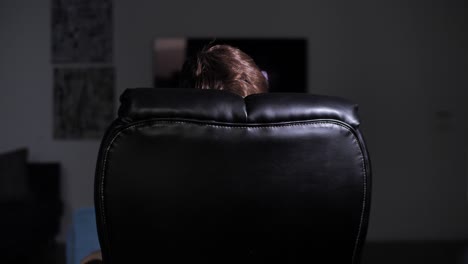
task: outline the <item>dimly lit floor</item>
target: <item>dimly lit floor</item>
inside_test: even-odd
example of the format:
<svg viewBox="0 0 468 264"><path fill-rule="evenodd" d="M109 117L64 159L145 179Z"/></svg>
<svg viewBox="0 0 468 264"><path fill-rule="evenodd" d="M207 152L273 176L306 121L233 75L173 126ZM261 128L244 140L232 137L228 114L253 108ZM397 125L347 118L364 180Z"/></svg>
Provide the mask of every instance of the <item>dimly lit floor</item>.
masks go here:
<svg viewBox="0 0 468 264"><path fill-rule="evenodd" d="M368 243L365 247L362 260L362 264L420 264L468 264L468 242L463 241L461 242L408 242L374 243Z"/></svg>
<svg viewBox="0 0 468 264"><path fill-rule="evenodd" d="M362 260L362 264L434 264L468 264L468 241L466 242L412 242L368 243L365 247ZM47 256L48 263L53 264L65 264L65 246L62 244L56 247L55 256Z"/></svg>
<svg viewBox="0 0 468 264"><path fill-rule="evenodd" d="M37 246L33 252L28 251L28 253L24 253L24 248L19 248L9 249L5 252L3 248L0 248L0 263L5 264L66 264L65 245L61 243L48 243Z"/></svg>

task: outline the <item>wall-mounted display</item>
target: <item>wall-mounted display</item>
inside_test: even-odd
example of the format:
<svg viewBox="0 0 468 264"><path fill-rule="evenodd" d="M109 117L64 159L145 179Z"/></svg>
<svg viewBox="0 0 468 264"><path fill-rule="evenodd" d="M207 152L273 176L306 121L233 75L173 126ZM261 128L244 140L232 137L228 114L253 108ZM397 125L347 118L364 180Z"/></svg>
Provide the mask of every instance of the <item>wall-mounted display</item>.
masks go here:
<svg viewBox="0 0 468 264"><path fill-rule="evenodd" d="M153 48L154 60L153 66L154 87L175 88L179 86L179 74L186 57L194 55L205 47L218 44L226 44L238 48L250 56L267 77L269 84L269 92L307 92L307 39L303 38L193 38L181 37L169 38L159 37L154 40Z"/></svg>

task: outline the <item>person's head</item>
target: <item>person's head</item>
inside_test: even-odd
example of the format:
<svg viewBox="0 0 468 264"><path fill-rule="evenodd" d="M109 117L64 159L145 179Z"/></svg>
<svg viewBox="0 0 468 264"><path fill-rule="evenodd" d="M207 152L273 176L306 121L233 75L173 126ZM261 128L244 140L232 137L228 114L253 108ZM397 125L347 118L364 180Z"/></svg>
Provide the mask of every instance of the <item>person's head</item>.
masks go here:
<svg viewBox="0 0 468 264"><path fill-rule="evenodd" d="M260 93L264 93L268 91L268 81L251 57L238 49L228 45L214 45L201 51L195 56L187 59L182 69L181 76L181 87L189 88L208 89L226 90L235 93L244 97L251 94Z"/></svg>

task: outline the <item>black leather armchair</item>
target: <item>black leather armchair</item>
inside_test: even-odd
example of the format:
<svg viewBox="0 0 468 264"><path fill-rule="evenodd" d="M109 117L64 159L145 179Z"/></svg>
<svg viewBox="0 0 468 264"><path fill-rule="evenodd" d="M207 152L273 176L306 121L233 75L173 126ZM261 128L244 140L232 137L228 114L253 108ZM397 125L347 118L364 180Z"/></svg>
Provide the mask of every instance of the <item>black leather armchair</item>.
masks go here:
<svg viewBox="0 0 468 264"><path fill-rule="evenodd" d="M110 127L102 142L96 170L95 197L99 238L105 263L224 263L358 263L367 231L369 213L371 169L366 147L359 129L357 106L341 98L306 94L256 94L244 98L224 91L185 89L160 89L141 88L126 90L121 97L119 116Z"/></svg>

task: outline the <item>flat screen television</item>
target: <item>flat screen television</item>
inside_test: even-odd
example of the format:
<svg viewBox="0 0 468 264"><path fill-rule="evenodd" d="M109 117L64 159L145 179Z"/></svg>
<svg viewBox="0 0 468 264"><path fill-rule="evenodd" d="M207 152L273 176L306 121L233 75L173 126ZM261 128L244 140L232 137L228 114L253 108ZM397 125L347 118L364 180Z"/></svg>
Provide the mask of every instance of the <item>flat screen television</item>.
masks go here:
<svg viewBox="0 0 468 264"><path fill-rule="evenodd" d="M179 84L180 71L184 62L187 57L192 56L205 47L218 44L226 44L238 48L252 57L263 73L267 76L269 84L270 92L307 92L307 40L304 38L188 38L184 37L176 38L165 38L159 37L154 40L153 46L154 62L153 76L154 78L154 86L164 88L177 88Z"/></svg>

